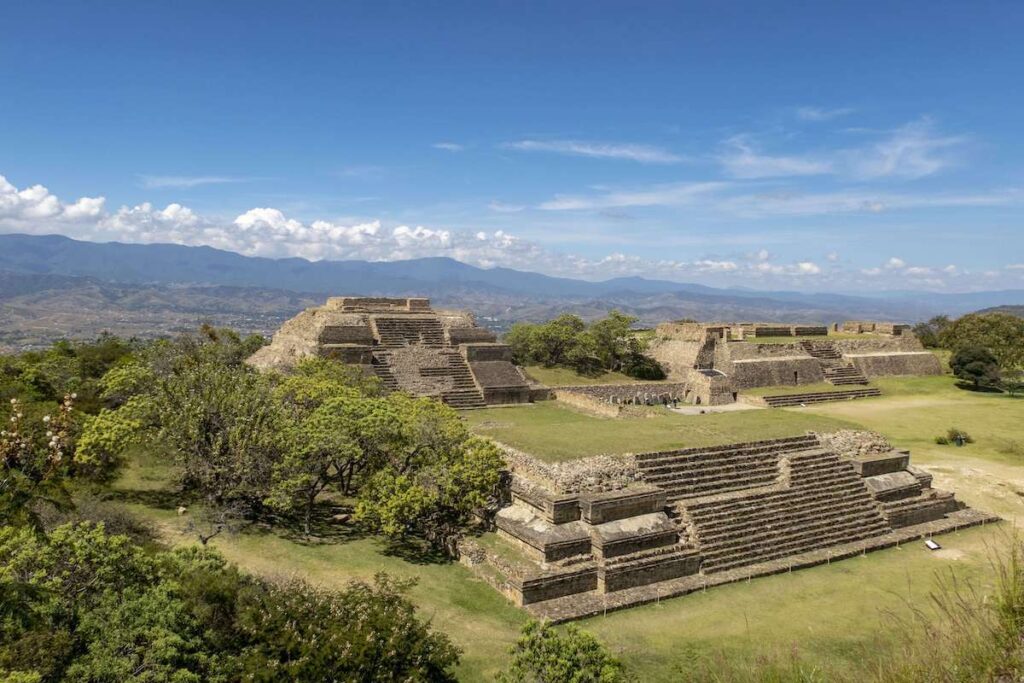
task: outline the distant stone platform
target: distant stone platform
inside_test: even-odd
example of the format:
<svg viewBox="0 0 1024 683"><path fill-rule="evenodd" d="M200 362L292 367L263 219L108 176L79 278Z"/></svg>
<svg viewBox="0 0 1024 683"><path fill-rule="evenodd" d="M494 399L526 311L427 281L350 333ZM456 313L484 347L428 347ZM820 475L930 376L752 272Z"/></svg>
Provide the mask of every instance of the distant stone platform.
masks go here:
<svg viewBox="0 0 1024 683"><path fill-rule="evenodd" d="M379 377L385 388L438 399L456 408L465 409L497 404L529 403L535 389L512 361L510 347L497 342L495 334L477 326L471 313L463 311L433 310L426 298L333 297L324 306L307 309L282 325L270 344L256 352L247 362L258 368L287 371L303 357L325 357L358 367Z"/></svg>

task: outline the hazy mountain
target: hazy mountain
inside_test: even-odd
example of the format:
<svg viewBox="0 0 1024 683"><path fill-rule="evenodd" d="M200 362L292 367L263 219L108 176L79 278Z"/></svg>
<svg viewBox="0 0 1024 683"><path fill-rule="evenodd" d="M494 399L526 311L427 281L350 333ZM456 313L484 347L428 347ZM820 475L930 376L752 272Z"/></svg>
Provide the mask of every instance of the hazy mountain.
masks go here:
<svg viewBox="0 0 1024 683"><path fill-rule="evenodd" d="M482 269L443 257L387 262L255 258L207 247L82 242L59 236L0 235L0 324L3 338L22 345L37 337L90 334L105 329L148 336L168 333L203 318L253 331L268 331L302 308L332 295L429 296L439 305L471 308L498 330L517 320L544 320L567 310L595 318L616 307L650 324L683 317L711 320L745 320L827 322L853 318L915 321L940 313L956 315L988 306L1024 304L1024 290L954 294L919 292L886 292L870 296L722 288L633 277L591 282L502 268Z"/></svg>

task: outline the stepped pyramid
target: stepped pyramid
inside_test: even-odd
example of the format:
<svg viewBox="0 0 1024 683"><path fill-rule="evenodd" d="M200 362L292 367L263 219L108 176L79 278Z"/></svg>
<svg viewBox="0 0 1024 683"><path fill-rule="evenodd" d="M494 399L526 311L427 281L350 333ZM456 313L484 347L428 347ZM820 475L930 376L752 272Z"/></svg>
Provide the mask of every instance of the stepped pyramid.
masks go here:
<svg viewBox="0 0 1024 683"><path fill-rule="evenodd" d="M323 306L306 310L283 324L270 345L257 351L247 362L258 368L285 371L303 357L319 356L358 366L379 377L386 389L405 391L414 395L434 397L456 408L479 408L487 405L530 402L531 389L523 374L511 361L511 349L506 345L498 343L493 333L476 325L473 317L469 312L432 309L427 298L399 298L333 297Z"/></svg>
<svg viewBox="0 0 1024 683"><path fill-rule="evenodd" d="M510 504L496 513L497 548L468 545L462 560L512 600L535 615L556 621L579 618L727 583L838 560L936 534L995 520L991 515L964 507L951 493L931 488L931 475L909 464L909 452L894 449L881 436L867 432L839 432L831 434L812 434L755 442L619 456L602 456L605 469L614 458L619 488L608 486L613 479L584 464L577 465L578 481L599 482L596 490L563 491L523 454L511 450ZM634 469L625 479L620 474L629 463Z"/></svg>

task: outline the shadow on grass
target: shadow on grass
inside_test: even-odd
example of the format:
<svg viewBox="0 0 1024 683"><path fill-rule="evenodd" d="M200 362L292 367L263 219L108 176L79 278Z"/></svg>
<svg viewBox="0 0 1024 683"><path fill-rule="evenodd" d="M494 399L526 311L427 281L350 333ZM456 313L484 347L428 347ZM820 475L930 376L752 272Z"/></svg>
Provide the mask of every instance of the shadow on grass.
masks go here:
<svg viewBox="0 0 1024 683"><path fill-rule="evenodd" d="M401 539L382 539L382 554L391 557L395 557L415 565L448 564L454 561L451 557L425 540L420 538L409 537Z"/></svg>
<svg viewBox="0 0 1024 683"><path fill-rule="evenodd" d="M284 515L266 509L255 517L247 530L251 533L270 533L289 541L304 545L335 544L359 540L371 536L369 532L352 520L352 506L327 502L317 503L310 518L309 533L306 533L304 515Z"/></svg>
<svg viewBox="0 0 1024 683"><path fill-rule="evenodd" d="M124 489L109 489L103 496L104 500L127 503L140 504L149 507L164 510L175 510L182 505L187 505L193 501L188 495L174 489L144 489L140 490Z"/></svg>
<svg viewBox="0 0 1024 683"><path fill-rule="evenodd" d="M959 381L954 384L959 389L976 393L988 393L999 394L1004 393L1001 388L982 385L975 385L971 383Z"/></svg>

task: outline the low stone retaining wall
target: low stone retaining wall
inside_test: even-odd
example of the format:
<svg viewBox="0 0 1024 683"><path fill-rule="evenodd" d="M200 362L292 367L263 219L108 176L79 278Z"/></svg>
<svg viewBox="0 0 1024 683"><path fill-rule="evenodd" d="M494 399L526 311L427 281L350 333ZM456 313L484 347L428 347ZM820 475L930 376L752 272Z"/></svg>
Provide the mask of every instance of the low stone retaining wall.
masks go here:
<svg viewBox="0 0 1024 683"><path fill-rule="evenodd" d="M543 488L563 494L620 490L642 479L634 457L630 454L594 456L556 463L549 463L504 444L497 443L504 452L504 458L512 473Z"/></svg>

